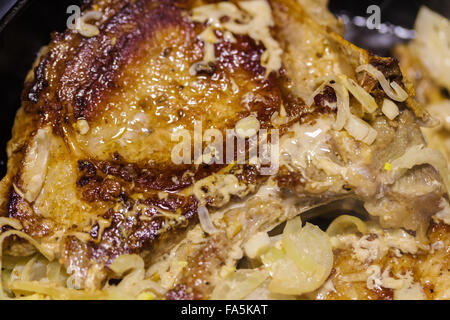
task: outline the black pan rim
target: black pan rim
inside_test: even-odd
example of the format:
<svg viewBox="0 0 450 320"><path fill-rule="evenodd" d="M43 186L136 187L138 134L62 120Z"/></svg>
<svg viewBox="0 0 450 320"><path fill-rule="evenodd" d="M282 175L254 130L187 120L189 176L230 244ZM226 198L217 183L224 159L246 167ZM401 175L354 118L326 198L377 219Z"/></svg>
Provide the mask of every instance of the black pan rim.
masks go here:
<svg viewBox="0 0 450 320"><path fill-rule="evenodd" d="M29 4L34 0L13 0L15 1L10 1L2 5L4 7L11 6L10 9L6 11L5 12L1 17L0 15L0 33L4 30L13 19L18 14ZM11 2L15 2L11 5Z"/></svg>

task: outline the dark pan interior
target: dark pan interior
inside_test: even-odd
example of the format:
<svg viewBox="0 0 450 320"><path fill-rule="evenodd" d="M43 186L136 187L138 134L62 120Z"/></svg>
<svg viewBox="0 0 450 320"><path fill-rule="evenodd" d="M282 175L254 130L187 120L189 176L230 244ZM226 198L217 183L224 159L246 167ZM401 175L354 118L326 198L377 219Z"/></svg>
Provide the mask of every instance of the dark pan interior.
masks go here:
<svg viewBox="0 0 450 320"><path fill-rule="evenodd" d="M2 113L0 119L0 176L4 176L6 169L6 144L11 136L11 129L16 111L20 104L20 96L25 76L32 64L40 47L49 42L51 31L64 31L67 17L66 8L70 5L81 3L76 0L21 0L17 1L7 0L0 0L0 92ZM407 29L412 29L417 12L421 5L426 4L431 8L448 17L450 16L450 1L443 0L330 0L330 9L335 13L344 17L347 27L347 38L358 45L382 55L389 55L390 49L395 43L406 40L389 31L383 33L369 30L354 23L355 17L367 17L366 9L369 5L376 4L382 9L381 21L386 24L386 30L393 30L393 26L400 26Z"/></svg>

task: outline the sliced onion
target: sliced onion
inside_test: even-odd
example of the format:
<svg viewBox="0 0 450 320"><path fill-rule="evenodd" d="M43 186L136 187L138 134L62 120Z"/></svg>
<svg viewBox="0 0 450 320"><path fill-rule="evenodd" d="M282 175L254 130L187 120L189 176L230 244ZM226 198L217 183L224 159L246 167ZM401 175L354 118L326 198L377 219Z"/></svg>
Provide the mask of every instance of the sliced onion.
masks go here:
<svg viewBox="0 0 450 320"><path fill-rule="evenodd" d="M201 226L204 231L205 232L209 234L213 234L218 231L217 230L213 224L210 218L209 212L205 206L202 206L198 207L198 215Z"/></svg>
<svg viewBox="0 0 450 320"><path fill-rule="evenodd" d="M122 255L114 259L114 260L109 267L112 271L118 275L122 275L124 273L129 270L139 269L143 269L144 267L144 263L141 257L137 255Z"/></svg>
<svg viewBox="0 0 450 320"><path fill-rule="evenodd" d="M142 292L149 290L158 294L162 294L165 292L161 286L153 281L145 278L145 265L143 259L139 256L134 254L132 255L122 255L115 259L109 267L115 274L120 275L126 274L117 286L112 286L108 288L108 294L111 298L126 299L136 299Z"/></svg>
<svg viewBox="0 0 450 320"><path fill-rule="evenodd" d="M50 156L50 152L52 144L51 135L51 130L49 126L39 129L31 141L23 162L23 170L21 175L22 185L22 189L24 192L25 200L31 203L35 201L42 189L47 173L47 169Z"/></svg>
<svg viewBox="0 0 450 320"><path fill-rule="evenodd" d="M337 114L335 123L333 125L333 130L340 131L345 127L349 134L357 140L365 142L367 144L372 144L377 136L377 132L365 122L357 117L351 114L348 89L357 98L368 112L373 112L378 107L373 97L362 88L354 81L341 74L337 79L335 83L329 83L336 78L329 77L325 78L325 82L320 85L315 91L311 97L307 100L307 104L312 105L314 97L321 92L326 85L331 86L335 91L337 99Z"/></svg>
<svg viewBox="0 0 450 320"><path fill-rule="evenodd" d="M265 270L261 269L240 269L235 272L223 281L219 282L216 286L212 294L211 299L214 300L237 300L246 298L250 294L256 289L263 284L264 281L269 277L269 273Z"/></svg>
<svg viewBox="0 0 450 320"><path fill-rule="evenodd" d="M385 114L388 119L392 120L396 118L399 114L399 110L396 104L392 101L388 99L384 99L382 110L383 114Z"/></svg>
<svg viewBox="0 0 450 320"><path fill-rule="evenodd" d="M367 233L367 225L360 219L354 216L346 215L342 215L333 220L332 222L328 228L327 227L326 233L331 237L341 234L343 234L349 231L353 231L356 226L356 230L363 234Z"/></svg>
<svg viewBox="0 0 450 320"><path fill-rule="evenodd" d="M283 235L296 234L301 231L302 227L302 222L300 217L298 215L297 217L286 222L286 225L283 231Z"/></svg>
<svg viewBox="0 0 450 320"><path fill-rule="evenodd" d="M330 240L326 233L322 231L316 226L307 223L303 228L294 233L283 233L282 243L283 249L287 252L285 256L275 260L270 267L272 274L272 280L269 285L269 290L272 292L291 295L299 295L316 290L323 284L330 274L333 264L333 254Z"/></svg>
<svg viewBox="0 0 450 320"><path fill-rule="evenodd" d="M362 141L369 133L369 125L361 119L353 115L351 115L348 120L345 126L346 131L354 138L359 141Z"/></svg>
<svg viewBox="0 0 450 320"><path fill-rule="evenodd" d="M285 257L285 252L281 249L278 248L274 246L271 247L271 248L262 255L261 256L261 261L265 267L269 268L277 261Z"/></svg>
<svg viewBox="0 0 450 320"><path fill-rule="evenodd" d="M406 92L399 84L395 82L389 83L383 73L370 64L365 64L367 65L362 65L356 68L356 72L360 72L364 71L371 75L375 79L379 82L386 94L392 99L399 102L403 102L408 98L408 94Z"/></svg>
<svg viewBox="0 0 450 320"><path fill-rule="evenodd" d="M416 40L414 40L413 48L422 63L430 74L434 81L450 90L450 21L445 17L429 9L425 6L422 6L418 14L415 25L416 35Z"/></svg>
<svg viewBox="0 0 450 320"><path fill-rule="evenodd" d="M22 224L17 219L4 217L0 217L0 228L7 225L10 226L15 229L18 230L22 229Z"/></svg>
<svg viewBox="0 0 450 320"><path fill-rule="evenodd" d="M0 271L2 270L3 246L5 239L12 235L22 238L26 240L32 244L42 255L50 261L53 260L54 256L51 252L47 250L43 247L33 238L27 234L21 231L17 230L8 230L0 235ZM3 288L2 281L0 281L0 299L9 299L7 295L4 293ZM13 227L18 226L18 225L9 221L2 221Z"/></svg>
<svg viewBox="0 0 450 320"><path fill-rule="evenodd" d="M433 117L439 119L440 123L439 125L432 129L437 130L444 129L448 131L450 131L450 100L444 100L439 102L428 105L427 104L427 109Z"/></svg>
<svg viewBox="0 0 450 320"><path fill-rule="evenodd" d="M79 23L77 27L78 32L82 35L86 37L90 37L97 36L100 32L98 28L94 25L92 25L86 22L86 21L91 20L98 20L102 17L102 13L98 11L88 11L79 19Z"/></svg>
<svg viewBox="0 0 450 320"><path fill-rule="evenodd" d="M356 140L361 141L369 145L373 143L377 136L377 131L372 128L371 126L361 119L353 115L351 115L347 122L345 126L346 131Z"/></svg>
<svg viewBox="0 0 450 320"><path fill-rule="evenodd" d="M342 83L361 104L363 108L366 112L373 113L378 107L378 106L373 97L357 83L353 79L349 78L344 75L339 76L339 78Z"/></svg>
<svg viewBox="0 0 450 320"><path fill-rule="evenodd" d="M266 232L259 232L251 237L244 245L244 250L246 254L246 256L252 259L254 259L258 257L263 253L268 250L271 244L270 238Z"/></svg>
<svg viewBox="0 0 450 320"><path fill-rule="evenodd" d="M401 102L405 101L408 97L408 95L406 91L396 82L391 82L391 87L396 91L394 92L398 95L398 99L397 101Z"/></svg>
<svg viewBox="0 0 450 320"><path fill-rule="evenodd" d="M369 132L366 137L361 141L367 144L367 145L371 145L375 140L377 138L378 132L374 129L371 127L369 127Z"/></svg>
<svg viewBox="0 0 450 320"><path fill-rule="evenodd" d="M339 131L343 129L351 115L349 101L349 96L348 92L343 85L338 83L330 84L330 85L335 91L337 98L337 108L338 108L337 112L336 121L333 125L333 130Z"/></svg>

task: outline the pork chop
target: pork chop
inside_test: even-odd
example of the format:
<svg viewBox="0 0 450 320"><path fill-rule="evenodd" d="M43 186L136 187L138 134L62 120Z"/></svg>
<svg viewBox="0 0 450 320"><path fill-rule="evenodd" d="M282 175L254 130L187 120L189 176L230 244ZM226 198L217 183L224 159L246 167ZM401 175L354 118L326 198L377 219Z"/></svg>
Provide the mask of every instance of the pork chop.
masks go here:
<svg viewBox="0 0 450 320"><path fill-rule="evenodd" d="M159 297L171 299L208 299L219 281L221 267L235 265L242 257L242 246L256 233L265 232L307 210L337 199L352 198L363 201L367 210L383 227L407 229L425 242L431 217L442 210L442 203L447 201L448 174L446 161L437 153L427 148L419 126L432 124L432 118L415 102L413 88L404 80L395 59L377 57L345 41L339 33L342 29L339 22L331 17L320 24L314 7L295 0L202 1L166 0L88 1L83 9L85 20L75 29L53 34L51 43L42 50L33 72L28 75L8 150L8 172L1 184L1 216L20 222L20 230L38 243L41 252L64 265L75 289L99 290L106 280L120 276L110 264L119 257L136 253L144 259L148 274L163 287ZM266 130L268 142L280 141L270 150L277 155L277 170L267 175L258 161L239 163L234 146L230 163L199 161L194 151L187 163L174 164L172 154L179 141L172 139L173 134L185 130L195 136L195 130L215 129L225 137L228 129L238 133L239 126L257 119L256 132ZM25 256L33 253L34 245L9 236L4 249L8 255ZM396 101L389 112L381 108L385 100ZM177 267L180 261L187 262L182 268ZM195 151L195 142L187 149Z"/></svg>

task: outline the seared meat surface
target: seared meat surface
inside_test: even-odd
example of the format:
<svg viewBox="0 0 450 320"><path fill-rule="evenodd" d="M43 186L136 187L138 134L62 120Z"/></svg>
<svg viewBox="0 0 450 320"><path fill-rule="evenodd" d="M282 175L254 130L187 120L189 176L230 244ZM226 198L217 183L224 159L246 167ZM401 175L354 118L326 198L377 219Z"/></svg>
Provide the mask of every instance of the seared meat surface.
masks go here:
<svg viewBox="0 0 450 320"><path fill-rule="evenodd" d="M209 1L167 0L101 0L87 2L83 12L101 12L97 19L87 21L98 28L98 33L87 36L74 30L53 34L51 43L43 49L34 69L28 76L8 149L8 172L1 185L1 216L18 219L24 232L34 238L64 266L78 288L99 289L110 278L118 277L109 267L116 258L128 254L137 254L144 258L150 276L159 275L167 299L208 299L219 280L221 267L235 265L242 257L242 246L254 234L267 231L306 210L337 199L352 197L364 201L367 210L383 227L407 229L425 242L431 217L442 210L448 173L423 161L404 166L387 168L415 146L420 153L426 144L419 125L430 123L430 116L413 101L413 91L402 75L394 59L376 57L341 39L339 22L331 18L325 26L317 22L314 14L304 9L301 1L287 0L226 2L233 10L225 12ZM260 130L267 129L269 140L274 141L274 131L279 130L279 169L268 177L258 163L198 163L194 151L189 163L175 164L171 154L178 143L171 135L185 128L195 136L195 128L216 129L224 136L247 118L257 118ZM370 65L380 71L388 81L397 83L410 97L398 103L399 115L389 120L379 108L369 113L354 96L348 97L352 119L368 124L375 138L364 141L368 133L360 137L348 127L335 128L340 116L342 97L335 79L352 79L381 106L387 97L377 80L366 71L355 71L359 65ZM6 244L6 253L17 256L33 250L29 243L11 238ZM204 233L199 220L200 210L210 212L215 232ZM173 261L187 261L187 267L174 271ZM202 20L202 12L207 12L216 21ZM315 92L320 81L330 82L322 90ZM257 4L261 10L253 10L242 2ZM212 47L213 59L205 59Z"/></svg>

